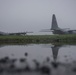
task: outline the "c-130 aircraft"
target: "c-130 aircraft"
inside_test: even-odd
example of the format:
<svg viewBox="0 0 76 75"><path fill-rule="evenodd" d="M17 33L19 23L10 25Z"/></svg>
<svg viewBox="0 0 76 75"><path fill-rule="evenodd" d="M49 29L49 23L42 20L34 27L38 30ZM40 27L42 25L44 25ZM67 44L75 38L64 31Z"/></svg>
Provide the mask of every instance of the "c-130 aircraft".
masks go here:
<svg viewBox="0 0 76 75"><path fill-rule="evenodd" d="M70 30L69 28L65 28L63 29L59 27L58 26L57 21L54 13L52 17L52 22L51 29L45 29L41 31L44 32L53 32L53 34L76 34L76 30Z"/></svg>
<svg viewBox="0 0 76 75"><path fill-rule="evenodd" d="M26 35L28 33L34 33L32 32L21 32L13 33L9 33L1 32L0 30L0 35Z"/></svg>

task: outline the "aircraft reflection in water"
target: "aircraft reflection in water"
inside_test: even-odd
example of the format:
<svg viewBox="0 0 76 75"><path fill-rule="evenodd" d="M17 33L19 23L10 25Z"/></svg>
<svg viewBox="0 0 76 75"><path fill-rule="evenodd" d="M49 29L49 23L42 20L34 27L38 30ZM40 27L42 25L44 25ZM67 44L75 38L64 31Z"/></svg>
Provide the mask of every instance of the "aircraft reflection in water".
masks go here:
<svg viewBox="0 0 76 75"><path fill-rule="evenodd" d="M59 49L64 46L62 45L56 45L50 44L48 45L44 45L45 49L46 47L49 48L49 46L52 50L53 60L56 62L58 54Z"/></svg>
<svg viewBox="0 0 76 75"><path fill-rule="evenodd" d="M50 47L52 48L52 52L54 61L58 60L57 59L59 48L58 46L53 46L55 47Z"/></svg>
<svg viewBox="0 0 76 75"><path fill-rule="evenodd" d="M34 33L32 32L21 32L13 33L9 33L1 32L0 30L0 35L26 35L28 33Z"/></svg>
<svg viewBox="0 0 76 75"><path fill-rule="evenodd" d="M69 28L65 28L63 29L59 27L58 26L57 21L55 15L56 14L53 14L52 19L51 29L44 29L40 31L43 32L53 32L53 34L76 34L76 30L70 30Z"/></svg>
<svg viewBox="0 0 76 75"><path fill-rule="evenodd" d="M34 58L31 61L28 61L28 56L30 57L30 55L33 55L31 57L33 56L33 57L36 57L35 51L34 54L31 54L29 53L29 49L28 48L25 49L23 46L24 50L23 53L21 53L23 55L24 53L25 57L22 56L22 57L20 56L20 58L17 58L18 57L11 59L10 56L6 56L5 57L3 56L3 58L0 58L0 75L4 75L6 73L7 75L12 74L12 75L16 75L16 74L23 75L25 74L25 75L57 75L58 74L58 75L75 75L76 74L76 67L75 66L76 66L76 61L74 61L74 63L72 62L71 63L64 63L64 62L57 61L58 52L60 48L63 47L64 45L42 44L37 46L44 46L44 47L50 47L50 49L48 49L48 50L52 50L53 61L50 61L50 59L51 57L46 56L44 51L44 48L41 48L41 49L43 49L42 53L44 53L44 54L46 57L45 56L46 60L44 58L42 58L42 56L40 57L41 60L44 60L40 62L39 60L36 60L39 59L38 56L40 56L40 52L41 52L41 50L39 50L40 52L39 52L39 55L37 55L37 58ZM29 47L31 51L32 50L32 48L34 49L34 47ZM20 48L18 48L18 52L20 52L21 50ZM5 48L5 51L8 50ZM47 49L45 49L47 51ZM38 52L36 52L38 54ZM48 53L46 52L46 54ZM15 54L13 53L13 55ZM18 53L18 55L20 54ZM35 56L33 56L35 54ZM30 64L29 62L31 62ZM19 65L17 65L19 63ZM2 44L1 47L2 47ZM31 52L32 53L33 51ZM6 53L3 53L6 54ZM15 49L13 48L13 49ZM20 49L20 51L19 50ZM27 51L26 50L27 49ZM36 46L35 46L36 47ZM16 47L17 48L17 47ZM38 47L37 47L38 48ZM10 48L9 49L10 49ZM36 48L35 48L36 49ZM40 49L40 48L39 49ZM26 52L25 51L26 51ZM28 51L28 52L27 51ZM1 52L2 53L2 52ZM8 52L7 52L8 53ZM17 54L17 53L16 53ZM50 54L50 53L49 53ZM9 55L9 54L8 55ZM16 55L15 55L16 56ZM23 58L22 57L23 57ZM27 59L27 60L26 59ZM32 64L33 63L33 64ZM73 65L73 66L72 65ZM12 73L13 73L13 74Z"/></svg>
<svg viewBox="0 0 76 75"><path fill-rule="evenodd" d="M52 47L51 45L53 57L54 61L56 61L57 60L58 52L61 46L53 45ZM5 46L7 45L0 45L0 48ZM46 47L46 46L45 45L45 47Z"/></svg>
<svg viewBox="0 0 76 75"><path fill-rule="evenodd" d="M53 67L56 68L58 67L59 63L57 62L57 58L59 49L61 46L54 45L54 46L50 48L52 48L53 60L55 60L51 62Z"/></svg>

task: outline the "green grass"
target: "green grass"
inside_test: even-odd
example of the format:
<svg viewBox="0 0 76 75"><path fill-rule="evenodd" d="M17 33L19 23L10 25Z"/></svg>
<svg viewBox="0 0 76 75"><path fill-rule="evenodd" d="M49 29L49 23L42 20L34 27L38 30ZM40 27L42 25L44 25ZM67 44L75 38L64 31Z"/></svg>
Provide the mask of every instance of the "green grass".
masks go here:
<svg viewBox="0 0 76 75"><path fill-rule="evenodd" d="M53 42L62 43L76 43L76 35L33 35L19 36L12 36L8 35L10 36L0 36L0 43L52 43L50 42L55 43Z"/></svg>

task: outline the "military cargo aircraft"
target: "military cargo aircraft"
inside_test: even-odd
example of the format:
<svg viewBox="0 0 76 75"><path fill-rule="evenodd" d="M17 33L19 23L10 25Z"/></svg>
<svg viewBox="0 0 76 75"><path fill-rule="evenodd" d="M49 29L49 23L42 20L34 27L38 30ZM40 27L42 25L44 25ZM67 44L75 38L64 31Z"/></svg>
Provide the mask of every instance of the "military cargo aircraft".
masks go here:
<svg viewBox="0 0 76 75"><path fill-rule="evenodd" d="M57 21L55 15L56 14L53 14L52 19L51 29L44 29L40 31L43 32L53 32L53 34L76 34L76 30L70 30L69 28L65 28L63 29L59 27L58 26Z"/></svg>
<svg viewBox="0 0 76 75"><path fill-rule="evenodd" d="M23 32L11 33L7 33L0 31L0 35L26 35L28 33L34 33L32 32Z"/></svg>

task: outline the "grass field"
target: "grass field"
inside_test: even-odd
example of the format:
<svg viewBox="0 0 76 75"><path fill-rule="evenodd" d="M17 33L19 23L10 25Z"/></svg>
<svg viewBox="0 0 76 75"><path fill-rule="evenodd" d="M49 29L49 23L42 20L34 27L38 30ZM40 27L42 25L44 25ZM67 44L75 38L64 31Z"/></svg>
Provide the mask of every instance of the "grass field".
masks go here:
<svg viewBox="0 0 76 75"><path fill-rule="evenodd" d="M33 35L19 36L12 36L8 35L10 36L0 36L0 43L51 43L52 41L52 43L56 42L61 43L76 43L76 35Z"/></svg>

